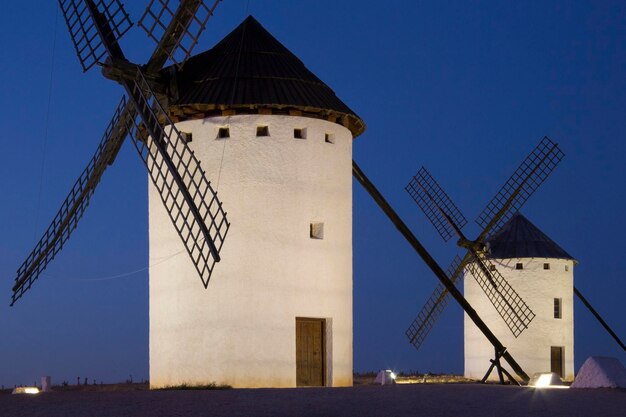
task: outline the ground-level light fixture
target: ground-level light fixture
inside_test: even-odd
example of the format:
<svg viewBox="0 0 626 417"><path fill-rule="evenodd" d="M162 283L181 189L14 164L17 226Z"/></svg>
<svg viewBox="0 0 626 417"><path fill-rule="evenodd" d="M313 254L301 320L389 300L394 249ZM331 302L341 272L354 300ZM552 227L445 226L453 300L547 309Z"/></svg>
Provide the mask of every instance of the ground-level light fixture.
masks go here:
<svg viewBox="0 0 626 417"><path fill-rule="evenodd" d="M570 388L564 384L560 377L556 373L552 372L547 372L545 373L535 373L532 377L528 384L529 387L542 389L547 388Z"/></svg>
<svg viewBox="0 0 626 417"><path fill-rule="evenodd" d="M36 387L16 387L12 392L12 394L37 394L41 391Z"/></svg>

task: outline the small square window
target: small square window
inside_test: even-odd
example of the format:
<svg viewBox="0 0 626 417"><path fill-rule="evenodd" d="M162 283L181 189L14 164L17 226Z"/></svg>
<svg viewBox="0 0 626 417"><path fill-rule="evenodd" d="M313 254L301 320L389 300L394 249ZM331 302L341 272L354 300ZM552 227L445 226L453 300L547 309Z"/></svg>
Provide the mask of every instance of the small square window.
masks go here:
<svg viewBox="0 0 626 417"><path fill-rule="evenodd" d="M319 222L315 222L310 224L310 238L313 239L323 239L324 237L324 223Z"/></svg>
<svg viewBox="0 0 626 417"><path fill-rule="evenodd" d="M306 129L302 128L295 128L294 131L294 138L299 139L306 139Z"/></svg>
<svg viewBox="0 0 626 417"><path fill-rule="evenodd" d="M544 263L543 265L543 269L546 270L550 270L550 264L548 263Z"/></svg>
<svg viewBox="0 0 626 417"><path fill-rule="evenodd" d="M325 142L328 143L333 144L335 143L335 139L334 134L326 133L325 136Z"/></svg>
<svg viewBox="0 0 626 417"><path fill-rule="evenodd" d="M565 271L568 272L569 270L569 266L567 265L565 265Z"/></svg>
<svg viewBox="0 0 626 417"><path fill-rule="evenodd" d="M181 132L181 139L182 139L184 143L188 143L192 142L192 133L190 132Z"/></svg>
<svg viewBox="0 0 626 417"><path fill-rule="evenodd" d="M494 271L496 270L496 266L492 264L490 266L489 264L489 269L490 271Z"/></svg>
<svg viewBox="0 0 626 417"><path fill-rule="evenodd" d="M562 317L562 300L559 298L554 298L554 318L557 319L561 319Z"/></svg>
<svg viewBox="0 0 626 417"><path fill-rule="evenodd" d="M265 137L270 136L269 131L269 127L267 126L257 126L256 132L256 136L259 137Z"/></svg>
<svg viewBox="0 0 626 417"><path fill-rule="evenodd" d="M230 137L230 134L229 127L221 127L218 129L217 138L220 139L225 139Z"/></svg>
<svg viewBox="0 0 626 417"><path fill-rule="evenodd" d="M514 269L518 270L522 270L523 268L523 264L521 263L516 263L516 268Z"/></svg>

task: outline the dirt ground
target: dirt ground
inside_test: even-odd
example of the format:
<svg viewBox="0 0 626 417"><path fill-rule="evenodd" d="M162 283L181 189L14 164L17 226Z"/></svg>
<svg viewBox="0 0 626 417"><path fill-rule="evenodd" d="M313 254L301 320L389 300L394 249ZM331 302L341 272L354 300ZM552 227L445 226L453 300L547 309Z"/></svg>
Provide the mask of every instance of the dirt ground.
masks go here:
<svg viewBox="0 0 626 417"><path fill-rule="evenodd" d="M522 387L474 384L399 384L391 386L360 386L349 388L246 389L194 391L151 391L85 392L68 391L34 395L0 395L0 417L33 417L82 416L97 417L148 416L153 417L192 416L273 416L429 416L492 416L523 417L585 416L626 417L626 390L588 390L566 389L536 390Z"/></svg>

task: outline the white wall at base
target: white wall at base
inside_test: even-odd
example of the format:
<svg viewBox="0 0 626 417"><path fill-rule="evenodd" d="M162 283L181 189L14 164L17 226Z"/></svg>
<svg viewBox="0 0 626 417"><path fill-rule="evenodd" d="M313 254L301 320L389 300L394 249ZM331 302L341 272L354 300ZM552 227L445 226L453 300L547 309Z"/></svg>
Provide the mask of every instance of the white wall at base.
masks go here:
<svg viewBox="0 0 626 417"><path fill-rule="evenodd" d="M464 282L464 296L487 325L529 376L539 372L551 372L551 346L562 347L564 380L574 380L573 287L573 260L534 258L517 259L492 259L497 269L518 293L534 312L536 316L527 329L515 338L474 278L466 270ZM465 378L482 379L490 364L489 360L494 358L494 348L466 314L464 317ZM560 319L554 318L554 298L560 298L562 305L562 315ZM516 263L523 263L523 270L516 270ZM505 368L515 376L510 367L502 360ZM491 380L497 380L497 372L490 376ZM550 269L544 269L544 263L550 264Z"/></svg>
<svg viewBox="0 0 626 417"><path fill-rule="evenodd" d="M149 186L150 297L150 387L213 383L242 387L292 387L296 385L295 317L326 318L328 323L327 348L327 386L347 386L352 384L352 136L349 130L340 125L323 120L293 116L265 115L239 115L181 122L176 125L181 131L192 133L191 146L224 205L231 226L207 290L203 286L153 186ZM309 235L311 222L324 222L324 239L311 239ZM229 127L230 139L216 139L219 127ZM269 137L256 137L256 126L269 126ZM306 139L294 139L294 129L305 129ZM334 143L325 142L325 134L333 135Z"/></svg>

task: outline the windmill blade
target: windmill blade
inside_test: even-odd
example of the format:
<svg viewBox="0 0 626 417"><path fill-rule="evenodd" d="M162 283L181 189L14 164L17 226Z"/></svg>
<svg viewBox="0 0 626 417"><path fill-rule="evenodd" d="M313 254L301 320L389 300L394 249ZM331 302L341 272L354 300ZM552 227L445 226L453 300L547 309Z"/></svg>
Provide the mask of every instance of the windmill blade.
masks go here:
<svg viewBox="0 0 626 417"><path fill-rule="evenodd" d="M86 72L96 64L101 62L107 51L98 32L98 27L92 18L87 2L100 12L108 22L107 31L101 35L111 39L116 43L133 25L120 0L58 0L61 9L73 43L76 53L84 72Z"/></svg>
<svg viewBox="0 0 626 417"><path fill-rule="evenodd" d="M535 315L528 306L478 249L475 243L482 243L490 232L498 230L524 203L547 177L562 158L563 154L556 144L545 137L515 172L477 220L484 229L475 242L469 242L460 230L467 222L464 216L427 170L423 166L405 188L446 242L456 233L459 237L459 244L468 248L468 253L462 263L469 262L468 257L474 259L474 263L468 263L468 268L511 331L516 337L527 328ZM409 328L406 333L413 345L418 349L447 304L448 293L443 286L438 286Z"/></svg>
<svg viewBox="0 0 626 417"><path fill-rule="evenodd" d="M215 192L206 179L198 161L159 103L144 76L141 68L135 67L133 80L123 77L117 81L125 87L139 118L135 117L127 124L127 129L132 132L133 141L142 159L146 165L171 219L189 254L206 288L215 262L220 260L219 252L229 225L224 212ZM127 62L122 51L114 37L105 35L114 31L109 27L113 24L96 6L92 0L84 0L97 32L104 47L113 63ZM167 131L161 126L167 126ZM159 64L156 60L152 64Z"/></svg>
<svg viewBox="0 0 626 417"><path fill-rule="evenodd" d="M32 285L65 244L81 219L98 184L107 166L112 164L125 137L125 132L120 132L118 128L118 122L127 119L130 115L124 96L115 111L115 112L95 153L69 193L47 230L18 270L13 290L11 305L15 303Z"/></svg>
<svg viewBox="0 0 626 417"><path fill-rule="evenodd" d="M439 185L425 167L421 167L417 173L408 184L405 189L413 199L436 229L442 238L447 242L454 234L460 234L459 231L467 224L467 220L445 192Z"/></svg>
<svg viewBox="0 0 626 417"><path fill-rule="evenodd" d="M511 331L517 337L526 329L535 316L534 313L509 284L487 259L483 258L484 269L471 263L474 256L470 249L462 260L457 256L447 270L447 275L455 285L460 286L463 281L463 268L468 268ZM405 333L410 342L415 348L419 349L448 303L450 295L448 291L442 284L438 284L433 292Z"/></svg>
<svg viewBox="0 0 626 417"><path fill-rule="evenodd" d="M514 336L517 337L526 329L536 315L506 280L497 270L493 264L481 253L474 253L474 259L468 263L466 267L475 279L501 317L507 325Z"/></svg>
<svg viewBox="0 0 626 417"><path fill-rule="evenodd" d="M411 344L417 349L419 349L430 332L439 317L447 305L450 299L450 294L443 284L439 283L429 298L405 333ZM463 276L462 272L465 264L470 257L466 255L463 260L457 254L445 273L458 288L463 281Z"/></svg>
<svg viewBox="0 0 626 417"><path fill-rule="evenodd" d="M156 42L158 46L151 60L156 59L163 62L158 67L162 66L168 58L180 66L188 59L197 43L201 34L205 30L207 21L213 14L215 9L221 0L216 0L209 7L204 0L152 0L137 24L144 29L148 36ZM149 64L147 70L152 70Z"/></svg>
<svg viewBox="0 0 626 417"><path fill-rule="evenodd" d="M129 128L133 142L149 172L152 181L158 192L171 220L196 268L206 289L214 266L220 259L219 254L230 225L216 192L212 187L193 152L188 146L185 138L174 125L155 97L139 69L131 93L140 117L135 118Z"/></svg>
<svg viewBox="0 0 626 417"><path fill-rule="evenodd" d="M476 219L476 223L483 229L477 241L482 241L497 232L522 206L527 200L547 178L565 155L560 148L547 137L544 137L538 145L527 157Z"/></svg>

